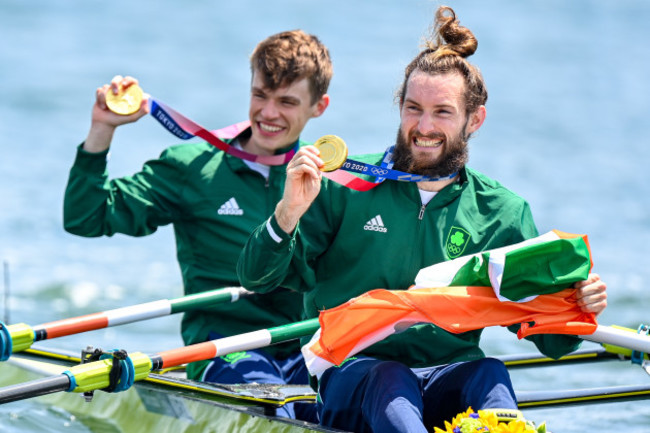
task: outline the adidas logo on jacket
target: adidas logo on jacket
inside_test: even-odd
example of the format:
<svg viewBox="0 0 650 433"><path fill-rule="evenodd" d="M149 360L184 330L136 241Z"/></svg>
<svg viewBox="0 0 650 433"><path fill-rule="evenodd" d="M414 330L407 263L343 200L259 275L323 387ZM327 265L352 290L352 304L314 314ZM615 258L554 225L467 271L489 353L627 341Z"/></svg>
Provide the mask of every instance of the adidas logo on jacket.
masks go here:
<svg viewBox="0 0 650 433"><path fill-rule="evenodd" d="M379 214L375 217L374 217L367 222L364 226L364 230L382 232L387 232L387 228L384 225L383 221L380 215Z"/></svg>
<svg viewBox="0 0 650 433"><path fill-rule="evenodd" d="M237 202L233 196L219 208L218 213L220 215L243 215L243 210L239 206Z"/></svg>

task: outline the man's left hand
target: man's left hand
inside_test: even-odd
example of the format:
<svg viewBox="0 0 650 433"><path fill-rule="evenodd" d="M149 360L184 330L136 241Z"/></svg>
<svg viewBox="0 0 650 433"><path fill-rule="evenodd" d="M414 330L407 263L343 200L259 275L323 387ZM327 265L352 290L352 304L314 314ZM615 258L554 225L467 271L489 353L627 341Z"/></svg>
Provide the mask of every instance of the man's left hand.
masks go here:
<svg viewBox="0 0 650 433"><path fill-rule="evenodd" d="M577 304L581 307L582 311L594 313L597 315L601 313L607 306L607 301L606 284L600 278L598 274L590 273L587 280L578 282L574 284L574 288L577 289L576 297L577 299Z"/></svg>

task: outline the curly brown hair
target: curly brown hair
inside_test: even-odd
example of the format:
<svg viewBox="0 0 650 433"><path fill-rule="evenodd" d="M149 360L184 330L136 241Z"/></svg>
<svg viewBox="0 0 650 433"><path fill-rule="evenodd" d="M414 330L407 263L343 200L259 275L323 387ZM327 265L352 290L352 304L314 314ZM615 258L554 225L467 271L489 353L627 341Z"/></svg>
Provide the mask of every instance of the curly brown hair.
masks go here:
<svg viewBox="0 0 650 433"><path fill-rule="evenodd" d="M333 73L333 69L328 49L316 36L308 34L300 30L292 30L279 33L271 36L260 42L252 53L250 62L251 72L261 74L265 86L272 90L289 85L303 78L308 78L312 104L316 102L327 92Z"/></svg>
<svg viewBox="0 0 650 433"><path fill-rule="evenodd" d="M426 40L424 49L407 65L403 82L398 92L397 97L399 104L403 103L409 78L413 72L417 70L433 75L452 73L459 73L464 79L466 86L464 97L467 116L476 111L481 105L485 105L488 95L484 80L480 71L477 67L469 63L466 59L476 51L478 43L472 32L465 27L461 27L453 9L447 6L440 6L437 11L430 38Z"/></svg>

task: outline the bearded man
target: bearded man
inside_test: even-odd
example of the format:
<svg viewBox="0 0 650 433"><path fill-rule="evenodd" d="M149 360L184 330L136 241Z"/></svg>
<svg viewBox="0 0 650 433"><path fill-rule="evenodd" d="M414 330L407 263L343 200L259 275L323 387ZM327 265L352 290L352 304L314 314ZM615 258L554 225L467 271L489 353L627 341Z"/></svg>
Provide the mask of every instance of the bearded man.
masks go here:
<svg viewBox="0 0 650 433"><path fill-rule="evenodd" d="M303 147L288 164L284 194L270 219L254 232L241 254L237 272L244 287L262 293L281 286L304 292L305 317L317 317L320 310L333 308L372 289L406 290L420 269L445 260L513 244L539 235L527 202L495 181L467 167L467 140L485 122L487 91L479 70L465 59L476 51L477 41L468 29L460 26L451 8L439 8L432 42L407 67L398 99L401 119L395 147L384 154L363 157L364 162L380 163L384 168L427 177L412 182L386 180L368 191L355 191L321 178L323 162L316 147ZM453 335L430 323L420 324L380 341L338 366L327 369L318 379L321 424L353 432L427 432L467 409L517 409L516 399L507 370L499 360L486 358L479 345L482 329ZM599 313L606 307L606 285L593 273L587 280L576 284L578 303L584 311ZM581 339L565 335L538 335L529 337L545 355L556 358L577 349Z"/></svg>

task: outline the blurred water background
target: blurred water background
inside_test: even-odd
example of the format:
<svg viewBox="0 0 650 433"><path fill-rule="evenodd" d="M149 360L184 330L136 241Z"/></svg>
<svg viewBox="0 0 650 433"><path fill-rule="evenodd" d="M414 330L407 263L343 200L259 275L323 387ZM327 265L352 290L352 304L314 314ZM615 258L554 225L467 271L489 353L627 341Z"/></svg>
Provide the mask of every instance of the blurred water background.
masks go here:
<svg viewBox="0 0 650 433"><path fill-rule="evenodd" d="M404 66L417 53L440 1L412 0L314 0L157 2L4 0L0 4L0 259L4 266L2 290L10 289L10 298L0 297L0 318L6 322L35 324L183 294L171 227L144 238L115 237L87 239L67 234L62 227L62 197L75 149L87 133L95 89L117 74L136 76L145 90L211 130L247 118L249 75L248 57L257 42L272 33L297 27L318 35L331 51L336 73L330 88L331 104L326 113L309 124L302 137L310 141L328 133L344 137L352 154L381 151L393 141L399 118L393 95L401 81ZM634 327L650 320L646 283L650 278L650 268L644 258L650 251L650 201L648 120L650 113L650 3L644 0L536 0L521 2L503 0L469 1L447 1L480 42L473 60L483 71L489 90L488 119L470 144L470 166L495 178L529 200L541 233L554 228L589 235L596 270L608 284L610 304L599 323ZM643 432L650 423L650 404L646 401L525 411L532 420L546 420L554 432L614 431ZM611 363L574 367L550 368L512 372L517 390L556 389L647 383L650 379L640 368L624 363ZM177 316L45 342L51 346L77 350L89 345L151 353L182 346ZM137 123L120 128L114 139L109 167L112 176L129 175L177 141L148 116ZM68 415L27 400L0 407L0 431L90 431ZM534 348L501 328L485 332L483 347L490 355L533 352Z"/></svg>

